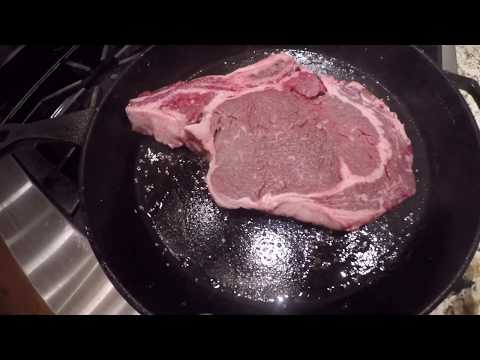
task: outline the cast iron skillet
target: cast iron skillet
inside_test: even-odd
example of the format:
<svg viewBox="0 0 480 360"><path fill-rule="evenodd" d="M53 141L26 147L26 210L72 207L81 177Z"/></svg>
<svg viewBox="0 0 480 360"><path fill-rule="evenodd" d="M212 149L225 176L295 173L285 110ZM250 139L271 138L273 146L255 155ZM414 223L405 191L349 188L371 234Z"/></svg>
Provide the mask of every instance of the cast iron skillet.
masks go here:
<svg viewBox="0 0 480 360"><path fill-rule="evenodd" d="M474 119L457 88L462 88L470 92L480 105L480 89L473 80L444 73L415 47L385 46L310 46L306 47L216 46L163 46L151 48L124 73L98 109L89 109L60 118L37 122L27 126L9 125L0 130L3 153L10 151L26 140L65 141L83 145L80 178L82 201L88 215L91 245L106 273L123 296L141 313L207 313L211 314L290 313L302 314L341 313L428 313L446 296L466 269L479 243L480 187L480 140ZM339 78L360 81L381 98L399 115L413 144L418 194L378 220L352 233L342 233L252 211L219 209L211 199L202 178L206 171L206 161L184 149L171 150L147 137L132 132L124 111L129 99L146 90L152 90L177 81L208 74L224 74L282 49L287 49L313 71L330 73Z"/></svg>

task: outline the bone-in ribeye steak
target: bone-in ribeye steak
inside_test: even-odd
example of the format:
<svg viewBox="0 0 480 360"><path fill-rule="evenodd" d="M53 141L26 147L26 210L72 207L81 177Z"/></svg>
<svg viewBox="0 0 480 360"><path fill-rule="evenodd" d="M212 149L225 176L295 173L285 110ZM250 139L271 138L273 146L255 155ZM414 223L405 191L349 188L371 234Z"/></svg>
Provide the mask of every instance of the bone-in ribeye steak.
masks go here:
<svg viewBox="0 0 480 360"><path fill-rule="evenodd" d="M375 219L414 194L416 190L415 179L412 169L413 156L411 143L395 113L359 83L338 81L330 76L318 76L301 66L288 54L277 54L224 76L206 76L187 82L179 82L156 91L144 93L129 102L126 111L134 131L154 136L156 140L173 148L185 145L193 151L205 153L210 161L207 182L210 194L220 207L255 209L338 230L352 230Z"/></svg>

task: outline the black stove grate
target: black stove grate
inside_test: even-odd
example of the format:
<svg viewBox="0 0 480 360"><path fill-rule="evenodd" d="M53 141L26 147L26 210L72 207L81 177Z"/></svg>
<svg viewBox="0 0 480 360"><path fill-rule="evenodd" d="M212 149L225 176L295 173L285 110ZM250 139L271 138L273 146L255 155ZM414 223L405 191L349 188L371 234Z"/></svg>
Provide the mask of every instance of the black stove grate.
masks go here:
<svg viewBox="0 0 480 360"><path fill-rule="evenodd" d="M124 67L144 50L147 46L119 45L107 45L85 46L0 46L0 121L0 125L9 122L24 123L57 116L98 104L113 82L115 77ZM78 171L80 152L77 148L63 144L35 144L15 153L15 157L23 168L46 195L81 231L85 230L84 214L79 206L78 185ZM441 66L441 46L421 45L420 47ZM112 68L104 72L106 63L113 64Z"/></svg>
<svg viewBox="0 0 480 360"><path fill-rule="evenodd" d="M83 109L99 104L103 95L113 83L114 78L128 63L136 58L147 47L143 46L111 46L107 45L93 46L46 46L40 47L28 46L8 47L9 52L0 60L0 83L4 84L0 91L0 125L10 122L23 123L59 116L69 112ZM79 211L78 182L78 168L80 152L76 147L65 144L42 143L33 145L13 154L22 167L49 198L66 215L71 218L78 227L82 229L83 218ZM105 66L107 62L110 66Z"/></svg>

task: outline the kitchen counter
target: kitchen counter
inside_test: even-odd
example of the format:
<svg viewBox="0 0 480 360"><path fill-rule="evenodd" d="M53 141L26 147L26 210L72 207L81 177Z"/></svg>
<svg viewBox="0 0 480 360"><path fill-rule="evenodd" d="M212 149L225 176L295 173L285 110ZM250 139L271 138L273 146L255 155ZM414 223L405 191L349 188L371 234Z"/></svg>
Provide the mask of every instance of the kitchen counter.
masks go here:
<svg viewBox="0 0 480 360"><path fill-rule="evenodd" d="M472 286L462 291L458 294L452 294L434 310L432 314L436 315L451 314L459 315L464 314L471 314L480 315L480 249L478 249L472 262L465 275L466 279L473 282ZM458 68L458 74L472 78L480 82L480 45L456 45ZM480 126L480 110L473 100L470 95L462 91L462 93L473 112L478 125Z"/></svg>

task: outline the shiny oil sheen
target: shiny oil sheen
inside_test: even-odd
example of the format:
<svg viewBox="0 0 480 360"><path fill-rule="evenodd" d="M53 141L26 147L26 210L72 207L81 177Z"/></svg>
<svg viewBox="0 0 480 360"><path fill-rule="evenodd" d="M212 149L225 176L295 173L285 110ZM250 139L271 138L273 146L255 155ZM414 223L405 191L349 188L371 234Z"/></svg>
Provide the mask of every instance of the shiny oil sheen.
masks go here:
<svg viewBox="0 0 480 360"><path fill-rule="evenodd" d="M182 268L194 286L208 288L225 296L284 307L293 302L328 302L347 295L373 282L384 273L395 271L395 266L404 255L415 229L421 221L428 189L428 169L415 165L414 171L417 181L417 194L376 221L350 233L335 232L322 227L306 224L290 219L272 216L255 211L222 209L216 205L209 193L204 179L208 169L208 161L186 149L172 150L150 138L143 138L137 155L134 181L138 207L132 211L140 216L152 233L152 251L160 252L164 260L158 264L158 272L167 267ZM381 85L354 67L337 60L306 51L286 51L296 57L297 61L317 73L332 75L338 79L359 81L381 98L397 113L414 145L416 156L425 157L424 145L408 113ZM245 57L241 56L224 60L195 73L194 77L210 74L223 74L252 63L270 53L258 51Z"/></svg>

